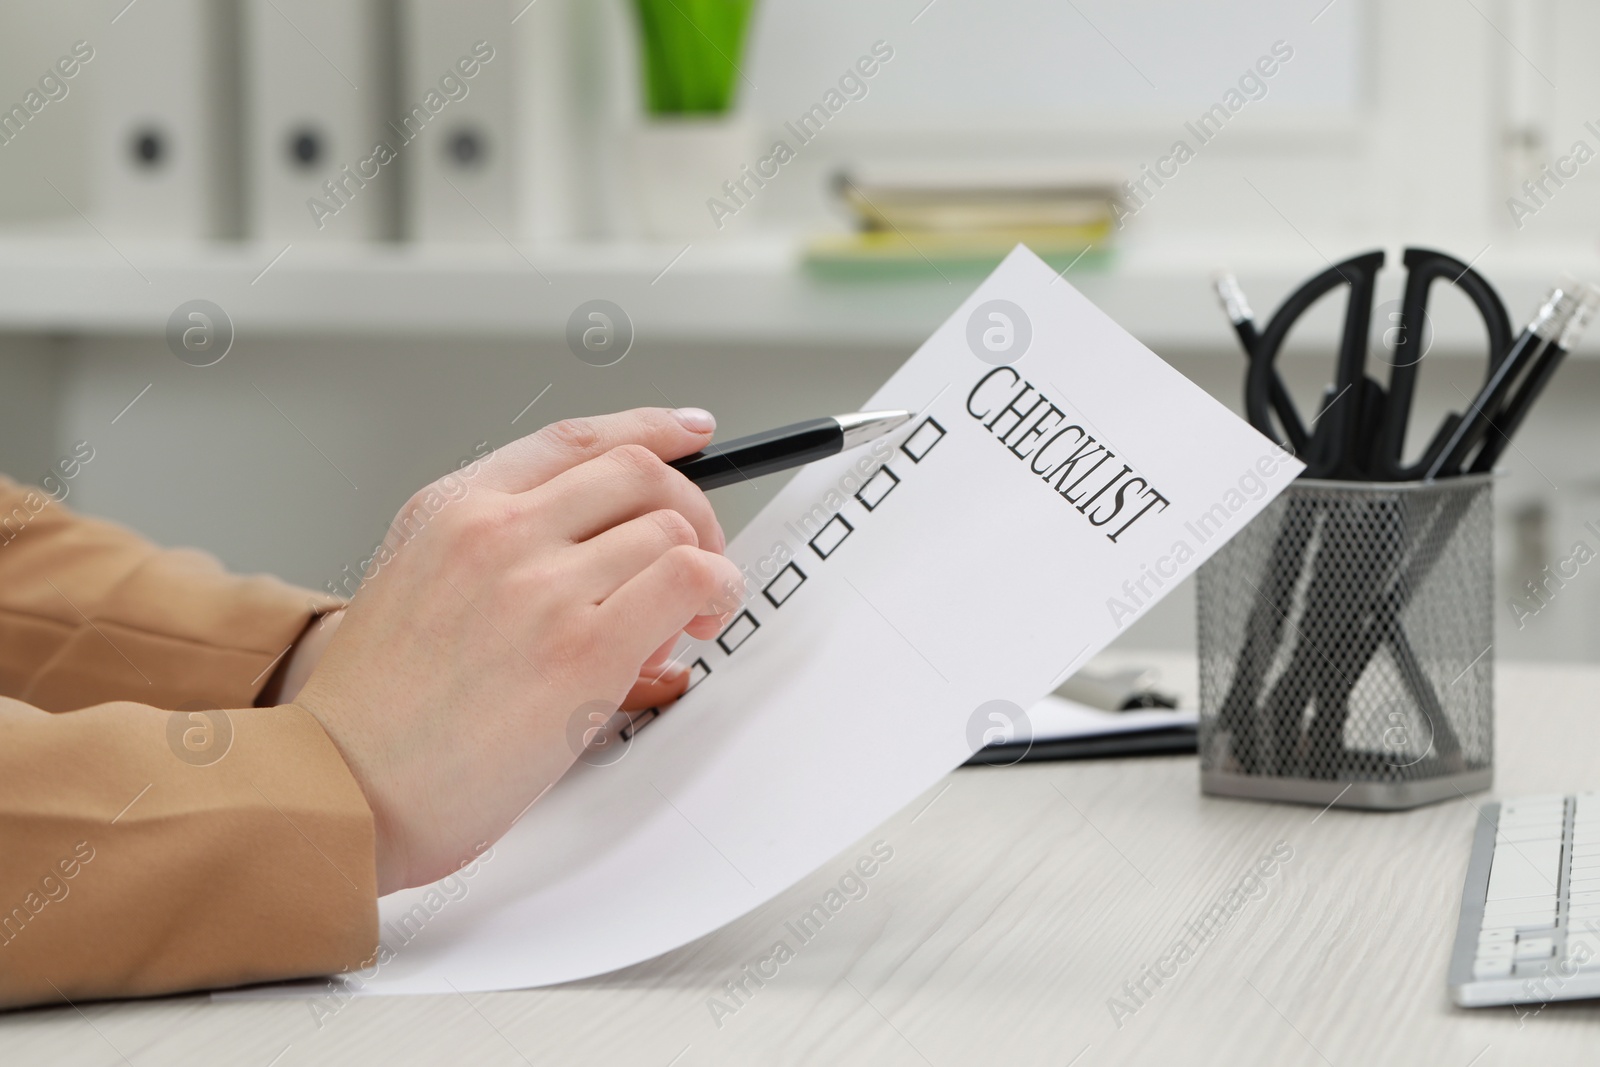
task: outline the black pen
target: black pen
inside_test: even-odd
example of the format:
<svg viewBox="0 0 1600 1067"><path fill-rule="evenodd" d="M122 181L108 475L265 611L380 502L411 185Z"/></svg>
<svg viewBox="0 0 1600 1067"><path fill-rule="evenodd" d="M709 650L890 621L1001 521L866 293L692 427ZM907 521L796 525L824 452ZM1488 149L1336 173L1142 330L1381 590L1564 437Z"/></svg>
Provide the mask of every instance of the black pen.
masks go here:
<svg viewBox="0 0 1600 1067"><path fill-rule="evenodd" d="M1600 288L1590 284L1578 287L1575 305L1561 324L1559 335L1545 345L1520 385L1494 416L1490 424L1495 434L1487 439L1469 468L1469 473L1485 473L1491 471L1542 391L1550 381L1563 358L1577 343L1593 314L1600 305Z"/></svg>
<svg viewBox="0 0 1600 1067"><path fill-rule="evenodd" d="M1424 476L1424 480L1463 474L1470 451L1482 440L1485 448L1492 442L1483 441L1491 427L1506 422L1513 415L1511 400L1521 401L1523 390L1512 396L1511 390L1519 380L1532 381L1524 373L1558 342L1569 321L1580 306L1570 287L1557 286L1551 289L1545 301L1513 343L1510 350L1489 375L1469 409L1455 424L1453 429L1438 449Z"/></svg>
<svg viewBox="0 0 1600 1067"><path fill-rule="evenodd" d="M668 463L702 489L706 490L797 467L848 450L892 432L912 419L914 412L902 410L859 412L809 420L710 446L703 451Z"/></svg>
<svg viewBox="0 0 1600 1067"><path fill-rule="evenodd" d="M1220 272L1213 276L1214 287L1217 297L1234 328L1247 357L1253 358L1256 344L1259 338L1251 308L1236 277L1232 273Z"/></svg>
<svg viewBox="0 0 1600 1067"><path fill-rule="evenodd" d="M1252 310L1235 275L1224 271L1216 274L1213 279L1216 294L1235 331L1248 360L1254 360L1259 337ZM1274 372L1271 380L1269 399L1279 419L1291 450L1297 454L1305 452L1309 436L1280 377Z"/></svg>

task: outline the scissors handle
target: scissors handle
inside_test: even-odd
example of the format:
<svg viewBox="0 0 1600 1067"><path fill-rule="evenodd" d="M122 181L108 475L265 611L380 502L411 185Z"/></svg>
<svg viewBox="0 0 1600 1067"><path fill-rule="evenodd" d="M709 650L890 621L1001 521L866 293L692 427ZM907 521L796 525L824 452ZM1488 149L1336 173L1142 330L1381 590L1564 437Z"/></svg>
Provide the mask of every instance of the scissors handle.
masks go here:
<svg viewBox="0 0 1600 1067"><path fill-rule="evenodd" d="M1352 257L1327 269L1301 286L1279 307L1258 340L1247 374L1246 403L1248 418L1258 428L1271 427L1271 383L1276 376L1275 361L1292 326L1319 300L1341 285L1350 288L1333 392L1315 421L1315 429L1303 459L1308 463L1304 478L1363 477L1365 465L1357 455L1365 393L1365 354L1377 274L1384 264L1385 254L1380 250Z"/></svg>
<svg viewBox="0 0 1600 1067"><path fill-rule="evenodd" d="M1512 347L1512 326L1503 303L1493 287L1468 264L1444 253L1424 248L1407 248L1403 256L1407 274L1394 350L1394 361L1389 380L1389 405L1374 452L1373 475L1386 480L1414 480L1424 477L1438 457L1436 453L1450 436L1448 432L1436 433L1423 455L1414 464L1403 463L1402 457L1419 367L1426 353L1422 347L1431 285L1445 279L1463 292L1475 306L1485 326L1488 346L1487 377L1492 376Z"/></svg>

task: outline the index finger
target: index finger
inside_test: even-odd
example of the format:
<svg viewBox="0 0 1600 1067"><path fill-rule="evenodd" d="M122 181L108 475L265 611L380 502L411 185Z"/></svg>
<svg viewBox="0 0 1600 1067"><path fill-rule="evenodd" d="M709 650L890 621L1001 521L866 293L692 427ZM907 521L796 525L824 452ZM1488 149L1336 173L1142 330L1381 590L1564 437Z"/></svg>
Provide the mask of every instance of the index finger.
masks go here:
<svg viewBox="0 0 1600 1067"><path fill-rule="evenodd" d="M668 462L695 453L708 445L715 428L714 416L700 408L639 408L607 415L563 420L503 446L484 458L476 476L485 486L505 492L524 492L540 486L561 473L624 444L640 444Z"/></svg>

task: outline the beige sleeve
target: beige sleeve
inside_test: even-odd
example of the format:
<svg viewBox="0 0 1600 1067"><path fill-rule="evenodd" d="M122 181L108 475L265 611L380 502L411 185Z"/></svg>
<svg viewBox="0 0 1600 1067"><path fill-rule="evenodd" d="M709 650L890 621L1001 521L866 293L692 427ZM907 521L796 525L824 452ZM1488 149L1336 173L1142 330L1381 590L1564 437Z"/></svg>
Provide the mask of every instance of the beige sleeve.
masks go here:
<svg viewBox="0 0 1600 1067"><path fill-rule="evenodd" d="M298 707L251 708L278 659L315 615L338 602L269 579L232 577L202 553L160 550L118 526L76 516L40 492L0 482L0 1006L161 993L333 972L362 964L377 947L373 818L348 768L313 717Z"/></svg>

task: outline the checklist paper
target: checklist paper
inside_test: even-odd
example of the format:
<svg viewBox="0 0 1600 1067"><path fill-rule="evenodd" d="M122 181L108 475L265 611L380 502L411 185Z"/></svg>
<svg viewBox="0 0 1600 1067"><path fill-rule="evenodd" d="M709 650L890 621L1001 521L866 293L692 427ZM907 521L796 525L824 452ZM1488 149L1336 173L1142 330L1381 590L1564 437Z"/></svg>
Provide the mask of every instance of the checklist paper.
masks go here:
<svg viewBox="0 0 1600 1067"><path fill-rule="evenodd" d="M918 415L893 436L803 468L726 550L747 577L743 608L717 638L682 645L679 660L693 667L694 686L679 702L600 757L578 762L448 894L438 887L396 893L379 903L388 959L358 976L361 992L428 993L495 990L563 982L622 968L684 945L763 903L870 832L964 762L991 732L994 707L1030 708L1239 530L1300 471L1300 465L1127 334L1026 248L1018 247L862 408L913 410Z"/></svg>

